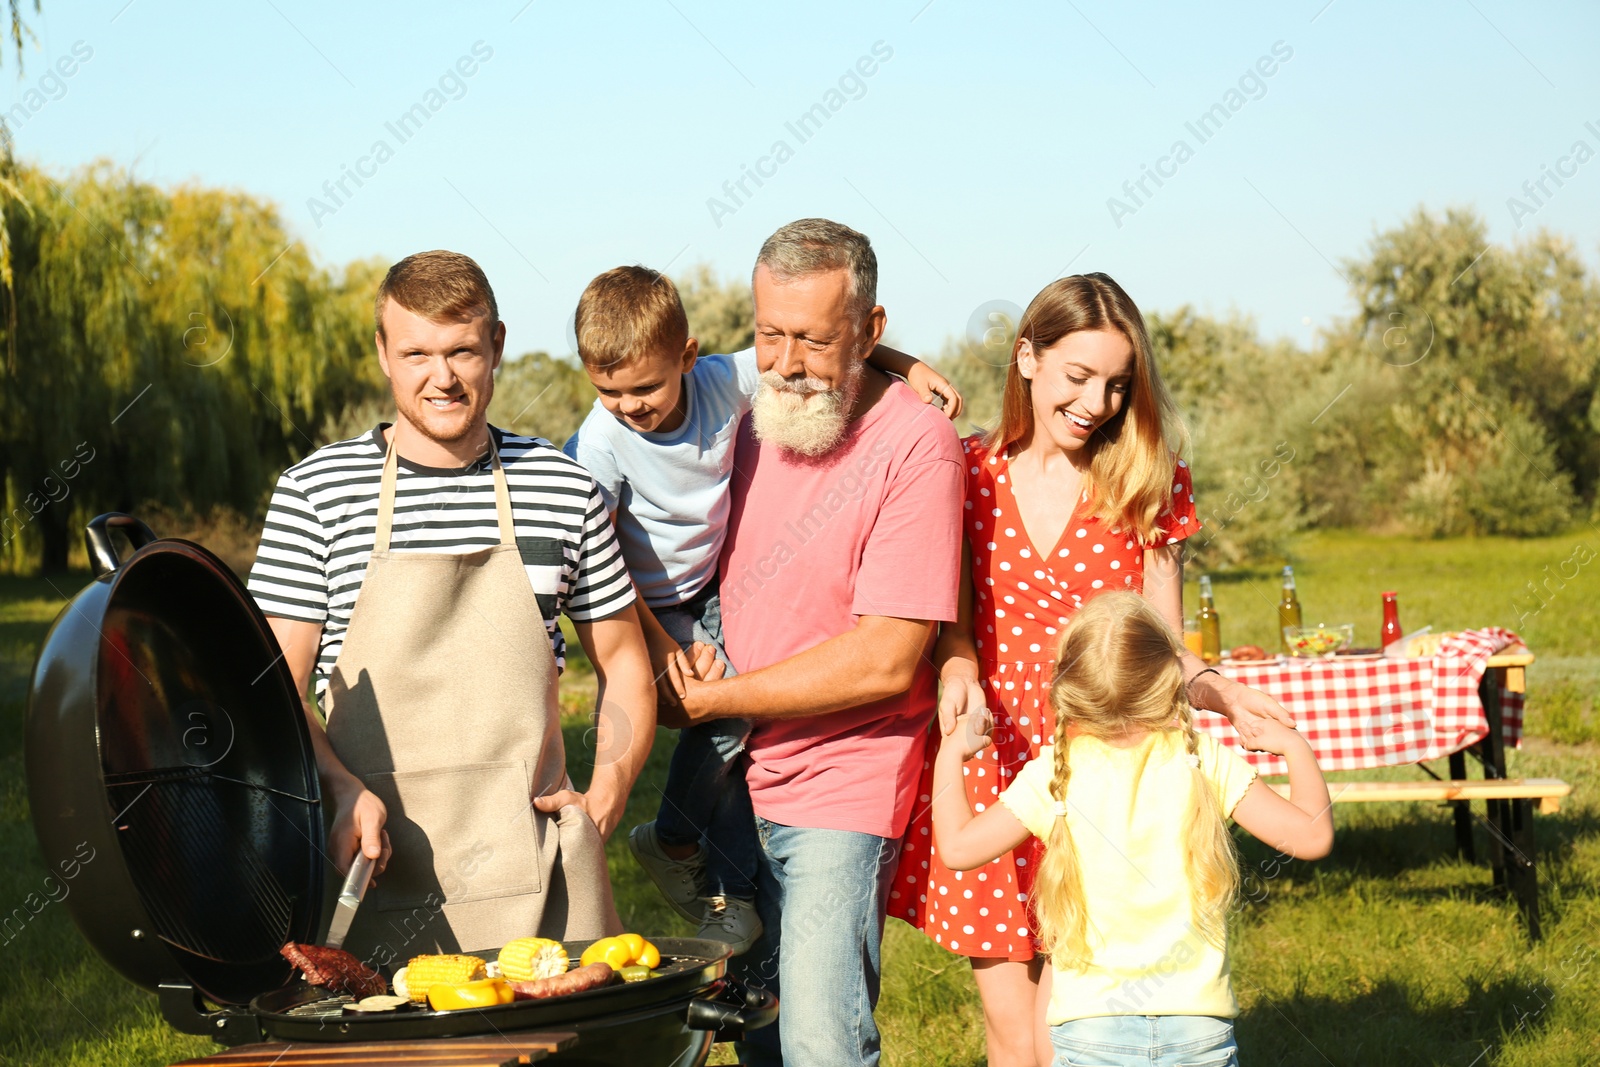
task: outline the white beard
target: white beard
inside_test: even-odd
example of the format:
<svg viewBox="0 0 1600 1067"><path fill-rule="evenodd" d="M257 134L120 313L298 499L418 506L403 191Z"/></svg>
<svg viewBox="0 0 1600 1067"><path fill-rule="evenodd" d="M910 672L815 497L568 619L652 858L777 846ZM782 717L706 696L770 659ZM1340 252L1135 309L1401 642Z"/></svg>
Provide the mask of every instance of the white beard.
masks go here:
<svg viewBox="0 0 1600 1067"><path fill-rule="evenodd" d="M773 371L762 373L761 384L752 402L752 429L757 440L775 445L781 449L812 458L823 456L836 448L845 436L851 411L859 394L864 374L864 362L857 361L846 379L835 389L828 389L825 384L814 379L790 380Z"/></svg>

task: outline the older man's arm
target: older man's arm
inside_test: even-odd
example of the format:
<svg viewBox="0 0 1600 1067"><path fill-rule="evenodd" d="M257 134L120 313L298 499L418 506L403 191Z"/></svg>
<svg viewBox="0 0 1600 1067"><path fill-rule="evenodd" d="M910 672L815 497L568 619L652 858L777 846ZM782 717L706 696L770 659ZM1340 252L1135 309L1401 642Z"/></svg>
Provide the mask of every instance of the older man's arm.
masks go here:
<svg viewBox="0 0 1600 1067"><path fill-rule="evenodd" d="M575 632L595 668L599 687L596 703L598 721L593 774L587 793L564 790L534 799L536 808L550 814L571 803L584 808L607 839L620 823L629 794L649 754L656 726L656 699L649 659L635 606L630 606L604 619L587 623L574 623Z"/></svg>
<svg viewBox="0 0 1600 1067"><path fill-rule="evenodd" d="M882 616L861 616L853 629L770 666L722 680L702 681L707 664L703 661L698 671L683 671L684 694L676 707L662 708L663 725L684 725L726 717L772 720L813 716L855 707L904 693L910 686L919 664L928 658L935 631L935 622Z"/></svg>

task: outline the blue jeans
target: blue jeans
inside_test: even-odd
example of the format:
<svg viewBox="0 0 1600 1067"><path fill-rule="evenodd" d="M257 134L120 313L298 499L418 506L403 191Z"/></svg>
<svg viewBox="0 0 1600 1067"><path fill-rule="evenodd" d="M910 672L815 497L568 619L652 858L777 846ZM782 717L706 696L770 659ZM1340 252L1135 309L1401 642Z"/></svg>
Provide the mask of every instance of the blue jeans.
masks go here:
<svg viewBox="0 0 1600 1067"><path fill-rule="evenodd" d="M1128 1015L1078 1019L1049 1027L1055 1057L1052 1067L1238 1067L1238 1056L1231 1019L1203 1016L1150 1016Z"/></svg>
<svg viewBox="0 0 1600 1067"><path fill-rule="evenodd" d="M733 959L730 969L745 982L778 993L781 1003L778 1024L753 1032L739 1048L741 1062L760 1067L869 1067L879 1062L879 1036L873 1016L881 985L881 942L889 890L897 864L901 842L857 832L791 827L756 818L761 850L756 903L765 931L747 955Z"/></svg>
<svg viewBox="0 0 1600 1067"><path fill-rule="evenodd" d="M751 731L749 721L727 718L682 729L671 761L656 820L656 832L663 844L687 845L705 841L707 852L708 893L746 900L753 899L757 849L753 813L746 783L737 763ZM714 581L694 597L680 605L653 610L664 631L687 650L695 640L712 645L726 666L726 676L734 673L723 649L718 585Z"/></svg>

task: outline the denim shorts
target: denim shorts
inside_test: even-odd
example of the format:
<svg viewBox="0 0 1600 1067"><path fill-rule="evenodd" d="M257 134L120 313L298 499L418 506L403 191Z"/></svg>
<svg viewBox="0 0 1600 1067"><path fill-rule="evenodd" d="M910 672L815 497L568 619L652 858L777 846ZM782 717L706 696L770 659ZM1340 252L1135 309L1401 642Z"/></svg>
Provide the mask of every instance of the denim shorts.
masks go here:
<svg viewBox="0 0 1600 1067"><path fill-rule="evenodd" d="M1095 1017L1073 1020L1049 1027L1055 1058L1051 1067L1238 1067L1238 1056L1231 1019L1205 1016L1148 1016L1128 1015Z"/></svg>

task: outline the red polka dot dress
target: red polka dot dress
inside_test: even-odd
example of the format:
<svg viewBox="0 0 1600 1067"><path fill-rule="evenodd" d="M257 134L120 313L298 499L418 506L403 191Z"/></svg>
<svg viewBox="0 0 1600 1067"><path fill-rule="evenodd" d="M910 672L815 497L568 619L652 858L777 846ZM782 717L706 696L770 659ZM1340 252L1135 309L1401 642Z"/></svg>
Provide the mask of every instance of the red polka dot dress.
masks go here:
<svg viewBox="0 0 1600 1067"><path fill-rule="evenodd" d="M1055 544L1041 548L1030 543L1011 492L1006 458L987 454L979 436L963 440L968 468L964 529L973 564L975 637L982 681L994 719L993 744L964 765L965 784L974 813L986 810L1027 762L1052 738L1055 722L1047 699L1054 654L1062 629L1080 604L1105 590L1143 590L1144 544L1130 533L1083 514L1083 500ZM890 896L889 914L905 920L948 949L966 956L1028 961L1038 953L1027 902L1042 845L1036 839L974 871L951 871L940 862L933 842L931 812L932 758L938 746L936 722L930 732L921 785ZM1170 504L1158 518L1158 543L1175 543L1198 530L1190 470L1179 460Z"/></svg>

